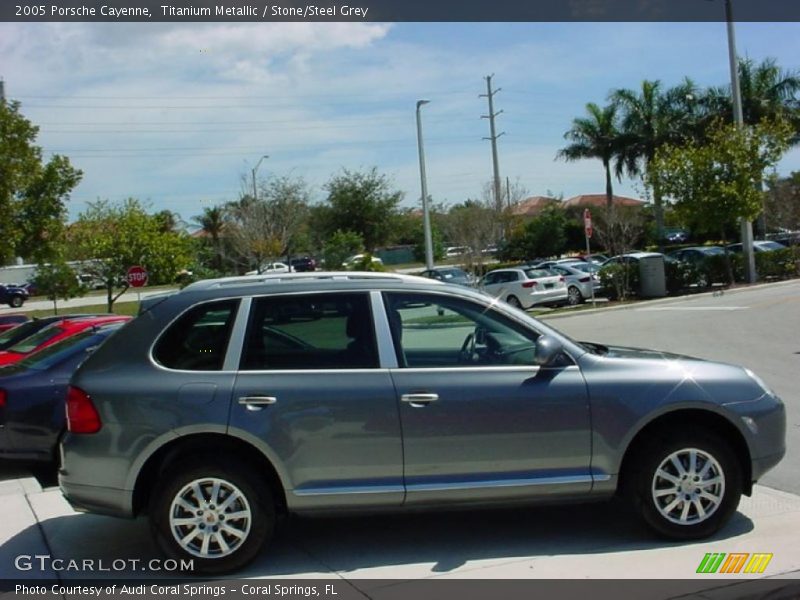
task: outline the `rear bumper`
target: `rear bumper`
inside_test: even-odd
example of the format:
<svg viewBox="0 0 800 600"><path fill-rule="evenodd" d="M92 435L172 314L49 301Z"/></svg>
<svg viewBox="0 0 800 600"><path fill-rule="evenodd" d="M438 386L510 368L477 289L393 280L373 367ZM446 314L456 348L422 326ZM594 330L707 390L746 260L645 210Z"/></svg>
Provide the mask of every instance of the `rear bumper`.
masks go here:
<svg viewBox="0 0 800 600"><path fill-rule="evenodd" d="M532 293L526 296L528 303L528 307L544 304L563 302L567 301L568 297L568 292L566 287L561 288Z"/></svg>
<svg viewBox="0 0 800 600"><path fill-rule="evenodd" d="M59 486L64 496L73 508L81 512L89 512L117 517L129 518L133 517L133 491L91 486L69 482L63 474L59 472Z"/></svg>

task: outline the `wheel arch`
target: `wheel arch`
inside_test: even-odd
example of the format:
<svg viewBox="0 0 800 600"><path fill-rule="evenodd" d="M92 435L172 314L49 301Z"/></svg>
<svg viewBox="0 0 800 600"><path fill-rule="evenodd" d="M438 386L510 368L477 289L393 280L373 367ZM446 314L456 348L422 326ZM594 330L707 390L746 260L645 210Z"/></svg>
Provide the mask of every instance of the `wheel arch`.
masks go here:
<svg viewBox="0 0 800 600"><path fill-rule="evenodd" d="M225 454L234 456L244 464L254 467L265 479L274 493L278 511L286 513L287 507L285 488L274 465L257 447L242 439L227 434L206 432L186 435L176 438L165 444L149 456L137 475L133 493L133 514L138 515L145 511L149 502L154 483L163 472L168 465L185 458L195 457L199 455L213 453L216 457Z"/></svg>
<svg viewBox="0 0 800 600"><path fill-rule="evenodd" d="M657 436L663 437L665 432L673 428L679 428L684 429L688 426L703 428L716 433L731 444L732 449L741 468L743 493L749 496L752 491L752 466L750 450L743 434L729 419L713 411L696 408L685 408L659 415L645 424L633 437L625 449L619 471L619 481L617 489L623 492L630 484L632 479L630 472L636 461L640 449L650 440Z"/></svg>

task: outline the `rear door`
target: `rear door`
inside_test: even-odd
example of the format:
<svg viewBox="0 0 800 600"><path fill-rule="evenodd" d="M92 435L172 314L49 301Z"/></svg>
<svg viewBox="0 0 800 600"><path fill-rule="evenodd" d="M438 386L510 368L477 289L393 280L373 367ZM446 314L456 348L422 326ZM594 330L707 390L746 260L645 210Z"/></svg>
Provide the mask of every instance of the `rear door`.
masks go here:
<svg viewBox="0 0 800 600"><path fill-rule="evenodd" d="M369 293L348 291L277 295L253 299L231 408L230 427L234 434L252 440L268 454L287 487L287 500L293 509L400 505L404 498L400 424L392 381L388 370L380 368Z"/></svg>

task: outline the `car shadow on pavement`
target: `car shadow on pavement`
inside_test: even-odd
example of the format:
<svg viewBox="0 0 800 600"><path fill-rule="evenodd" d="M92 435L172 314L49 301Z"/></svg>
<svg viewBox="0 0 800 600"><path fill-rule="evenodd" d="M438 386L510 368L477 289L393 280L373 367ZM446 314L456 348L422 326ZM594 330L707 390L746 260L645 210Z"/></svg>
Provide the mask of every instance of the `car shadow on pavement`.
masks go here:
<svg viewBox="0 0 800 600"><path fill-rule="evenodd" d="M585 555L668 548L692 543L660 540L643 527L619 501L600 504L514 509L469 510L365 516L316 517L291 517L280 523L274 541L238 577L330 576L332 572L349 573L372 578L398 578L409 579L469 571L472 561L491 561L496 564L563 555ZM0 578L52 578L54 573L14 570L16 556L35 554L43 549L42 532L46 540L47 554L65 561L92 559L108 568L117 558L130 561L124 571L59 571L59 579L142 577L178 577L188 573L156 572L147 567L150 560L162 557L151 538L146 519L127 520L82 514L43 518L38 525L26 528L4 543L0 552ZM730 523L711 539L695 542L701 545L742 535L754 529L752 520L737 512Z"/></svg>

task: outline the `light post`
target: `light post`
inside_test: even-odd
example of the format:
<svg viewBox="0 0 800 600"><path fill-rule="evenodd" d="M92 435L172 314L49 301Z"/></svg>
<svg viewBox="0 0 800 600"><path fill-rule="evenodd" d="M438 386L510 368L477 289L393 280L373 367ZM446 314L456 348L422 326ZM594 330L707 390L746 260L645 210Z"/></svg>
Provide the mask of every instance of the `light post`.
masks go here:
<svg viewBox="0 0 800 600"><path fill-rule="evenodd" d="M732 11L731 0L724 0L726 19L732 95L734 121L738 129L743 128L744 124L736 50L734 26ZM757 278L753 248L753 238L752 223L745 219L741 219L741 238L745 271L745 277L748 283L754 283Z"/></svg>
<svg viewBox="0 0 800 600"><path fill-rule="evenodd" d="M256 164L251 170L252 174L253 196L253 200L257 202L258 198L256 180L256 173L260 165L264 159L268 159L270 157L267 155L262 155Z"/></svg>
<svg viewBox="0 0 800 600"><path fill-rule="evenodd" d="M416 104L416 119L420 168L421 188L423 212L423 222L426 269L432 269L434 265L432 240L426 176L421 117L421 107L430 102L427 100L418 100Z"/></svg>

